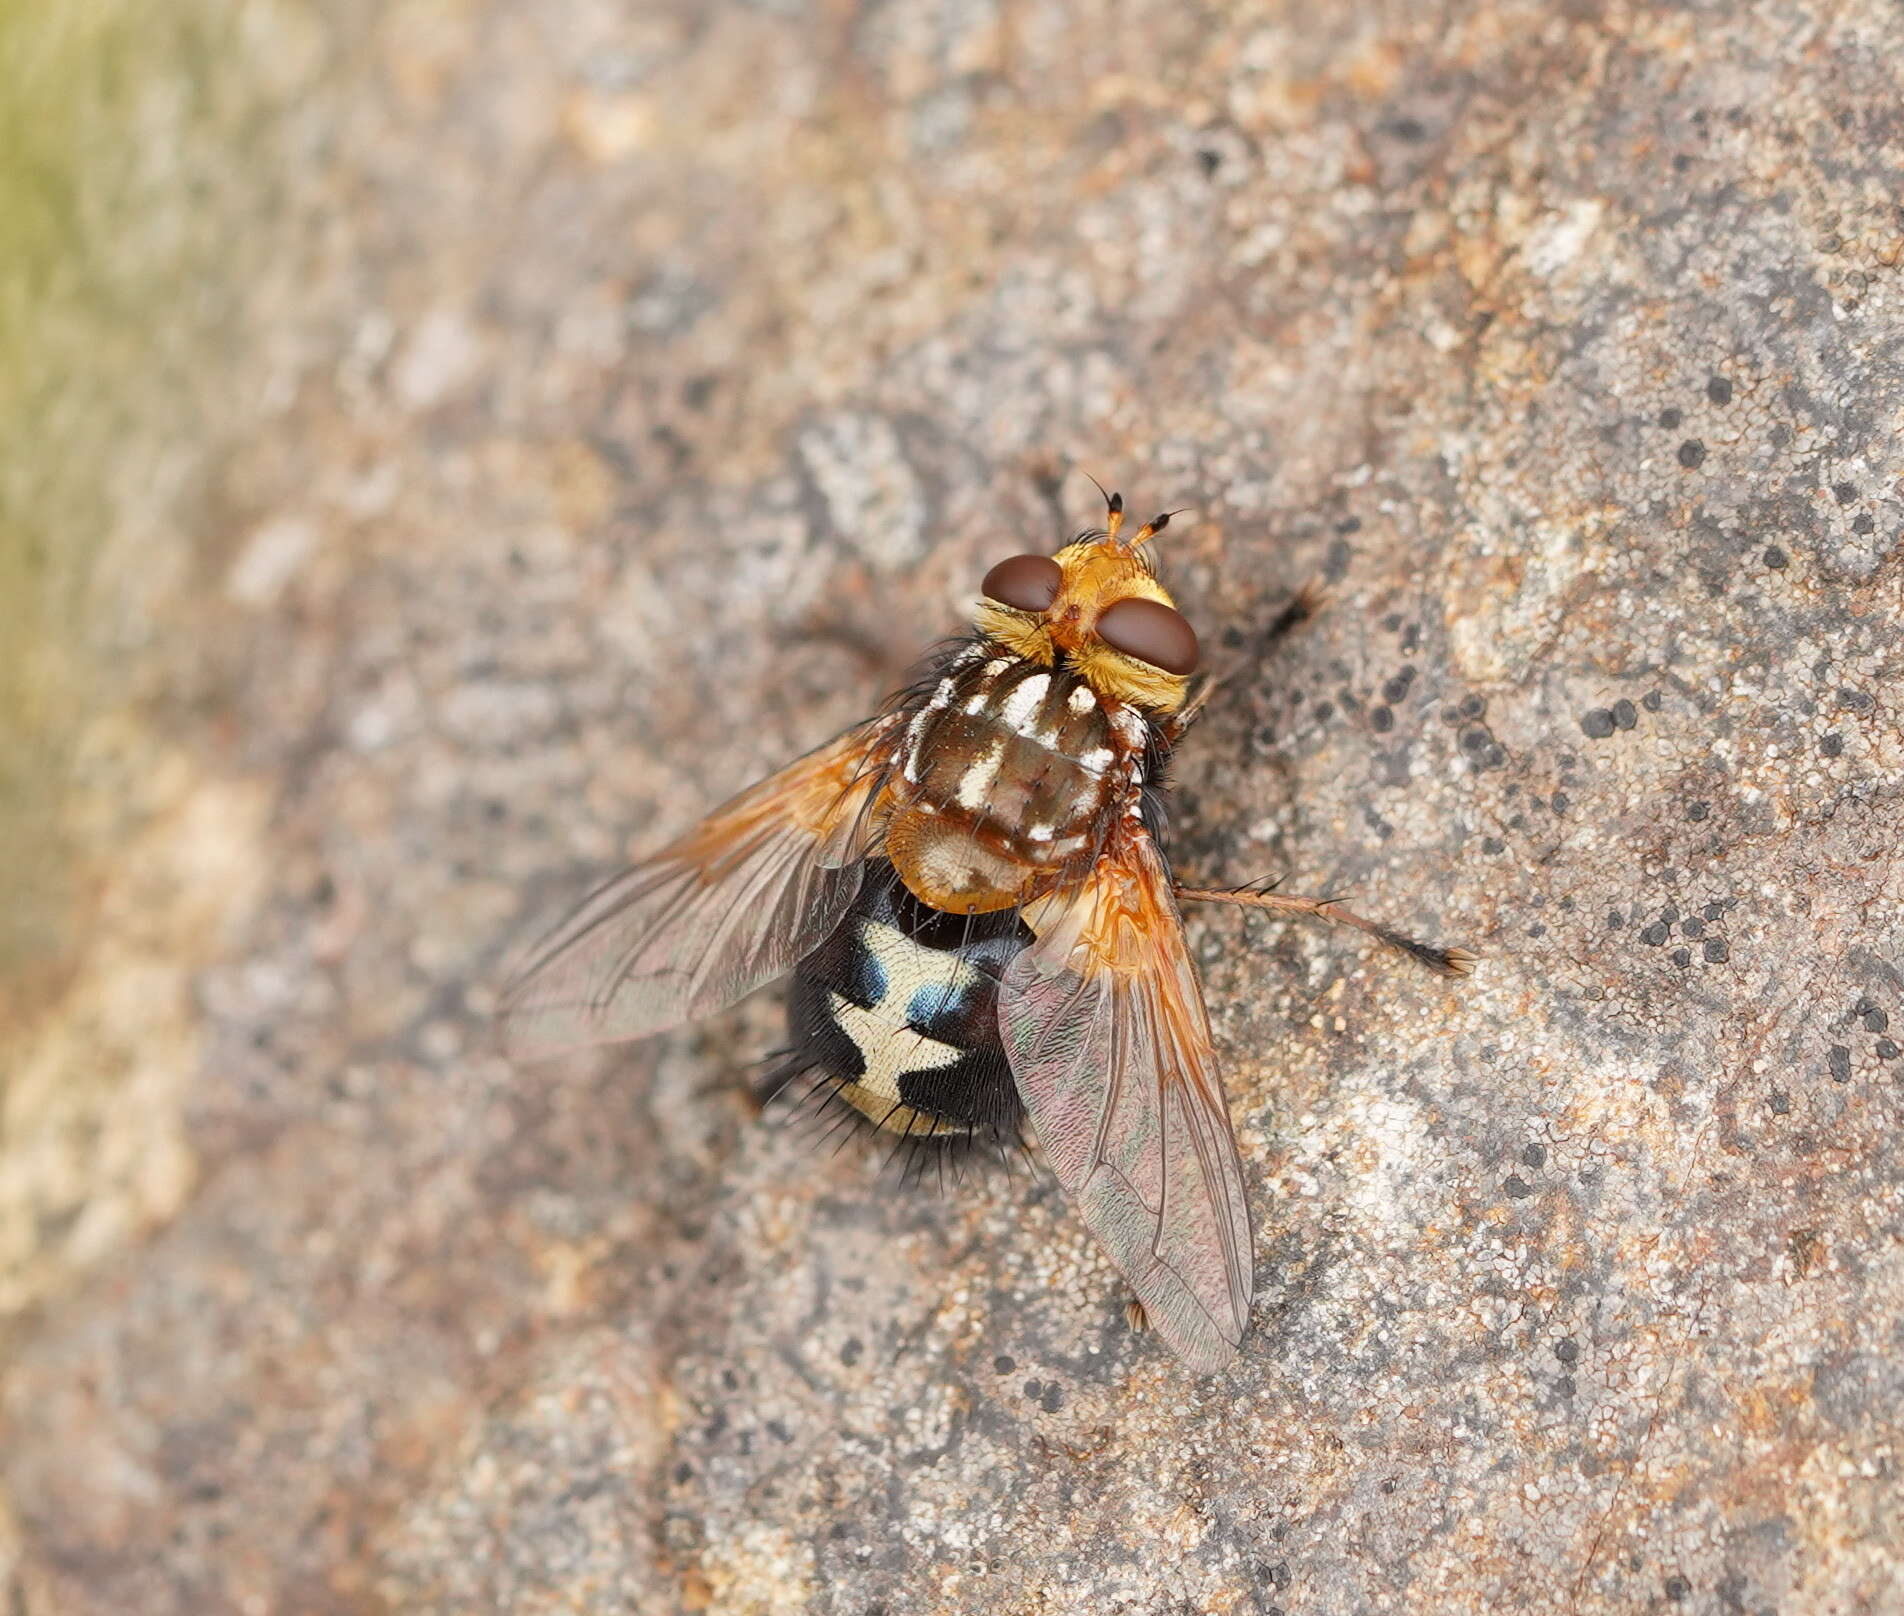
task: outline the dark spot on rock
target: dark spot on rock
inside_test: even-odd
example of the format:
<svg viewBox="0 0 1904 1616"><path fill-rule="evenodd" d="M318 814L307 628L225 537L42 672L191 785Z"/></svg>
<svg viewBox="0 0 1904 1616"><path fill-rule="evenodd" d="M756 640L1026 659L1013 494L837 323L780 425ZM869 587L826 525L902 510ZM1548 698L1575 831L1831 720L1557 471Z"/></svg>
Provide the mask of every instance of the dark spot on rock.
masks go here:
<svg viewBox="0 0 1904 1616"><path fill-rule="evenodd" d="M1781 1116L1790 1114L1792 1107L1790 1097L1787 1093L1781 1090L1774 1090L1769 1097L1768 1104L1773 1113Z"/></svg>
<svg viewBox="0 0 1904 1616"><path fill-rule="evenodd" d="M1414 680L1416 672L1412 665L1404 665L1395 675L1385 682L1382 693L1385 701L1391 704L1399 704L1406 696Z"/></svg>
<svg viewBox="0 0 1904 1616"><path fill-rule="evenodd" d="M1565 813L1569 806L1569 799L1565 791L1555 791L1550 798L1550 805L1554 813L1559 814Z"/></svg>
<svg viewBox="0 0 1904 1616"><path fill-rule="evenodd" d="M1397 140L1409 143L1419 143L1427 138L1427 129L1420 120L1410 117L1401 117L1387 121L1383 126L1386 133Z"/></svg>
<svg viewBox="0 0 1904 1616"><path fill-rule="evenodd" d="M1783 549L1776 545L1768 545L1762 553L1762 560L1767 567L1773 570L1785 570L1789 564L1789 557Z"/></svg>
<svg viewBox="0 0 1904 1616"><path fill-rule="evenodd" d="M1606 917L1606 930L1619 930L1625 923L1625 917L1621 910L1610 910Z"/></svg>
<svg viewBox="0 0 1904 1616"><path fill-rule="evenodd" d="M1460 704L1460 710L1464 717L1477 718L1485 714L1487 706L1486 698L1478 694L1470 694L1464 698Z"/></svg>
<svg viewBox="0 0 1904 1616"><path fill-rule="evenodd" d="M1873 705L1873 699L1865 692L1848 687L1838 690L1836 699L1841 707L1859 711L1869 711Z"/></svg>
<svg viewBox="0 0 1904 1616"><path fill-rule="evenodd" d="M1648 712L1657 712L1661 710L1663 699L1661 693L1657 690L1649 692L1642 697L1641 704Z"/></svg>
<svg viewBox="0 0 1904 1616"><path fill-rule="evenodd" d="M863 1342L857 1337L849 1337L842 1345L839 1355L840 1362L849 1368L858 1362L863 1352Z"/></svg>
<svg viewBox="0 0 1904 1616"><path fill-rule="evenodd" d="M1693 822L1701 822L1708 818L1710 813L1710 804L1705 801L1698 801L1689 805L1687 809L1687 818Z"/></svg>
<svg viewBox="0 0 1904 1616"><path fill-rule="evenodd" d="M684 1461L676 1465L673 1472L674 1481L678 1484L684 1484L692 1478L693 1474L692 1465Z"/></svg>
<svg viewBox="0 0 1904 1616"><path fill-rule="evenodd" d="M1534 923L1527 928L1526 935L1531 939L1538 939L1546 934L1547 928L1544 923Z"/></svg>
<svg viewBox="0 0 1904 1616"><path fill-rule="evenodd" d="M1710 938L1705 941L1702 952L1706 963L1725 963L1729 958L1729 946L1724 938Z"/></svg>
<svg viewBox="0 0 1904 1616"><path fill-rule="evenodd" d="M1854 502L1858 497L1859 491L1856 485L1849 482L1842 481L1832 485L1832 492L1835 499L1840 506L1845 506Z"/></svg>
<svg viewBox="0 0 1904 1616"><path fill-rule="evenodd" d="M1615 726L1612 712L1604 708L1596 708L1587 712L1580 720L1582 730L1591 739L1602 739L1610 737L1614 732Z"/></svg>
<svg viewBox="0 0 1904 1616"><path fill-rule="evenodd" d="M1036 1401L1042 1394L1044 1389L1042 1381L1035 1379L1029 1379L1024 1382L1022 1390L1026 1399Z"/></svg>
<svg viewBox="0 0 1904 1616"><path fill-rule="evenodd" d="M1680 922L1680 930L1683 936L1696 940L1702 936L1704 931L1704 923L1700 918L1690 917Z"/></svg>
<svg viewBox="0 0 1904 1616"><path fill-rule="evenodd" d="M1279 1562L1267 1569L1266 1575L1271 1584L1279 1590L1288 1589L1293 1578L1286 1563Z"/></svg>
<svg viewBox="0 0 1904 1616"><path fill-rule="evenodd" d="M1850 1077L1850 1052L1847 1046L1833 1045L1828 1052L1828 1072L1833 1081L1840 1083L1848 1082Z"/></svg>
<svg viewBox="0 0 1904 1616"><path fill-rule="evenodd" d="M1222 161L1222 154L1213 148L1200 148L1196 154L1197 161L1205 178L1213 177Z"/></svg>
<svg viewBox="0 0 1904 1616"><path fill-rule="evenodd" d="M1688 968L1692 962L1691 950L1682 947L1674 950L1671 956L1673 963L1680 968Z"/></svg>
<svg viewBox="0 0 1904 1616"><path fill-rule="evenodd" d="M1057 1413L1063 1406L1064 1399L1061 1386L1055 1382L1047 1385L1039 1405L1046 1413Z"/></svg>
<svg viewBox="0 0 1904 1616"><path fill-rule="evenodd" d="M1398 1484L1397 1480L1391 1477L1383 1480L1380 1484L1380 1489L1384 1495L1391 1495L1397 1490Z"/></svg>
<svg viewBox="0 0 1904 1616"><path fill-rule="evenodd" d="M1886 1012L1875 1004L1871 1004L1861 1012L1865 1031L1873 1033L1882 1033L1888 1031L1888 1017Z"/></svg>
<svg viewBox="0 0 1904 1616"><path fill-rule="evenodd" d="M1331 542L1323 563L1323 570L1326 580L1331 583L1340 583L1346 575L1352 554L1351 546L1341 537ZM1354 529L1342 528L1337 531L1351 531Z"/></svg>
<svg viewBox="0 0 1904 1616"><path fill-rule="evenodd" d="M1706 457L1706 448L1699 439L1688 439L1681 443L1677 451L1677 458L1680 465L1687 469L1696 469L1702 465Z"/></svg>
<svg viewBox="0 0 1904 1616"><path fill-rule="evenodd" d="M1687 1598L1691 1590L1689 1581L1683 1576L1676 1575L1665 1579L1664 1590L1666 1598L1675 1603L1682 1602Z"/></svg>
<svg viewBox="0 0 1904 1616"><path fill-rule="evenodd" d="M1471 727L1463 731L1460 737L1460 746L1471 752L1481 752L1488 746L1490 739L1487 731L1479 727Z"/></svg>
<svg viewBox="0 0 1904 1616"><path fill-rule="evenodd" d="M1683 419L1682 411L1677 407L1669 406L1662 409L1658 414L1656 419L1658 426L1663 429L1670 430L1677 428L1681 423Z"/></svg>
<svg viewBox="0 0 1904 1616"><path fill-rule="evenodd" d="M1889 1037L1879 1039L1875 1047L1878 1057L1887 1062L1898 1058L1900 1051L1900 1046Z"/></svg>
<svg viewBox="0 0 1904 1616"><path fill-rule="evenodd" d="M1680 918L1680 912L1675 902L1668 902L1659 911L1658 918L1670 926Z"/></svg>
<svg viewBox="0 0 1904 1616"><path fill-rule="evenodd" d="M1328 701L1317 702L1312 711L1312 715L1315 721L1320 724L1325 724L1333 718L1336 710L1334 704Z"/></svg>
<svg viewBox="0 0 1904 1616"><path fill-rule="evenodd" d="M1611 711L1614 722L1620 730L1633 730L1637 721L1637 712L1632 701L1623 698L1615 703Z"/></svg>
<svg viewBox="0 0 1904 1616"><path fill-rule="evenodd" d="M1837 757L1842 755L1844 748L1843 737L1838 731L1827 732L1820 740L1819 745L1820 752L1827 757Z"/></svg>
<svg viewBox="0 0 1904 1616"><path fill-rule="evenodd" d="M1503 1185L1505 1193L1511 1198L1518 1199L1525 1198L1533 1193L1533 1187L1516 1173L1510 1176Z"/></svg>
<svg viewBox="0 0 1904 1616"><path fill-rule="evenodd" d="M994 1358L993 1367L995 1372L1002 1375L1012 1373L1016 1366L1015 1360L1011 1355L1001 1354Z"/></svg>
<svg viewBox="0 0 1904 1616"><path fill-rule="evenodd" d="M782 1443L789 1443L792 1439L791 1432L785 1422L777 1418L772 1418L767 1423L766 1428L769 1434Z"/></svg>
<svg viewBox="0 0 1904 1616"><path fill-rule="evenodd" d="M1706 383L1706 396L1711 403L1721 406L1729 404L1733 396L1733 383L1723 376L1714 376Z"/></svg>
<svg viewBox="0 0 1904 1616"><path fill-rule="evenodd" d="M1646 927L1640 934L1642 941L1649 946L1661 946L1667 941L1669 934L1669 927L1664 922L1657 922Z"/></svg>
<svg viewBox="0 0 1904 1616"><path fill-rule="evenodd" d="M1546 1147L1538 1143L1530 1143L1524 1147L1521 1153L1521 1159L1524 1165L1537 1170L1546 1166L1547 1156Z"/></svg>
<svg viewBox="0 0 1904 1616"><path fill-rule="evenodd" d="M1483 838L1482 845L1483 852L1490 855L1499 855L1505 851L1505 843L1499 838L1490 835Z"/></svg>
<svg viewBox="0 0 1904 1616"><path fill-rule="evenodd" d="M1488 769L1500 769L1506 766L1507 760L1507 755L1504 747L1497 743L1493 743L1489 747L1482 761Z"/></svg>
<svg viewBox="0 0 1904 1616"><path fill-rule="evenodd" d="M1564 1399L1570 1399L1576 1395L1577 1387L1574 1377L1564 1375L1557 1378L1555 1385L1555 1389L1558 1396Z"/></svg>
<svg viewBox="0 0 1904 1616"><path fill-rule="evenodd" d="M1553 1345L1554 1357L1562 1364L1570 1368L1576 1365L1580 1356L1580 1350L1577 1341L1573 1338L1564 1338Z"/></svg>
<svg viewBox="0 0 1904 1616"><path fill-rule="evenodd" d="M1392 730L1394 723L1393 711L1387 705L1377 705L1370 710L1368 719L1371 729L1379 733L1386 733Z"/></svg>

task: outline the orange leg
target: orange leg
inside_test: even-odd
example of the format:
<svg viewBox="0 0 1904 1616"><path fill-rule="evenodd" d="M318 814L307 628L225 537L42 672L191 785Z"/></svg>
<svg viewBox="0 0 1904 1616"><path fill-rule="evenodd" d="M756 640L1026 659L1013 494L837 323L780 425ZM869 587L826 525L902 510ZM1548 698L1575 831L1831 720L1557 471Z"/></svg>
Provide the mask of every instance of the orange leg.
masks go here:
<svg viewBox="0 0 1904 1616"><path fill-rule="evenodd" d="M1466 949L1439 947L1413 939L1381 922L1362 916L1333 900L1302 897L1252 888L1226 889L1179 888L1174 893L1180 902L1226 903L1270 912L1306 916L1359 931L1382 944L1446 976L1465 976L1471 973L1479 957Z"/></svg>

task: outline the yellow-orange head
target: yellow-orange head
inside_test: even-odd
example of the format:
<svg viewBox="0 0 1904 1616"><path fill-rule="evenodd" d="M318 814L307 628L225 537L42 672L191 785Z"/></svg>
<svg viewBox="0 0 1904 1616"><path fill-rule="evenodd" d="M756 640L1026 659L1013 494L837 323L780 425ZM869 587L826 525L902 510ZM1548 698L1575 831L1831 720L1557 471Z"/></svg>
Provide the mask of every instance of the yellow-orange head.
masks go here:
<svg viewBox="0 0 1904 1616"><path fill-rule="evenodd" d="M1198 659L1198 638L1150 567L1142 547L1168 526L1169 514L1160 515L1126 538L1122 496L1108 495L1106 527L1084 534L1052 556L1027 554L1010 557L987 572L975 618L981 632L1021 656L1050 666L1065 661L1098 693L1161 714L1181 709Z"/></svg>

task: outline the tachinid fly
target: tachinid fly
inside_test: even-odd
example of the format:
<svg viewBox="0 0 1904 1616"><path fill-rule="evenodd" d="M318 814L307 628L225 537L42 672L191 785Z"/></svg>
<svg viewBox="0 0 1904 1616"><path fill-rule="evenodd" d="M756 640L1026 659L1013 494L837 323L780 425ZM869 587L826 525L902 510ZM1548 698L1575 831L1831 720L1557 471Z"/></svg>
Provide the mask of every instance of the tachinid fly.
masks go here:
<svg viewBox="0 0 1904 1616"><path fill-rule="evenodd" d="M791 1063L873 1126L929 1146L967 1139L1015 1140L1027 1120L1049 1167L1163 1339L1194 1370L1212 1371L1233 1358L1247 1325L1253 1283L1250 1227L1241 1173L1197 975L1184 942L1180 902L1225 902L1344 923L1449 975L1466 973L1474 956L1416 942L1332 903L1257 889L1188 889L1174 882L1163 851L1164 767L1209 687L1195 684L1199 641L1153 572L1145 547L1169 522L1163 515L1127 536L1121 497L1111 495L1106 523L1051 555L1017 554L986 573L974 628L878 714L726 804L677 842L598 889L537 946L504 995L504 1031L519 1056L646 1036L711 1013L790 971Z"/></svg>

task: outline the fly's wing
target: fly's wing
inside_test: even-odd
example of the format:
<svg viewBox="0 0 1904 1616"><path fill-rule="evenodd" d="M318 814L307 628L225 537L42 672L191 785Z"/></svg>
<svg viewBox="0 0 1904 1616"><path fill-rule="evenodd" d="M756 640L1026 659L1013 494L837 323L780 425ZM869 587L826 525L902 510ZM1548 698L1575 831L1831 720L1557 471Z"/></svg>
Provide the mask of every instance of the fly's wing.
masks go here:
<svg viewBox="0 0 1904 1616"><path fill-rule="evenodd" d="M1012 960L1000 995L1000 1027L1017 1084L1048 1162L1083 1220L1129 1283L1161 1337L1196 1372L1213 1372L1234 1358L1247 1322L1253 1289L1252 1241L1242 1177L1201 993L1163 858L1147 831L1130 819L1084 881L1026 906L1021 916L1038 937Z"/></svg>
<svg viewBox="0 0 1904 1616"><path fill-rule="evenodd" d="M884 717L855 728L736 797L671 846L601 886L537 945L504 992L500 1019L511 1054L528 1059L590 1044L639 1038L717 1011L786 971L827 937L850 906L861 882L863 860L878 833L875 806L886 775L896 719Z"/></svg>

